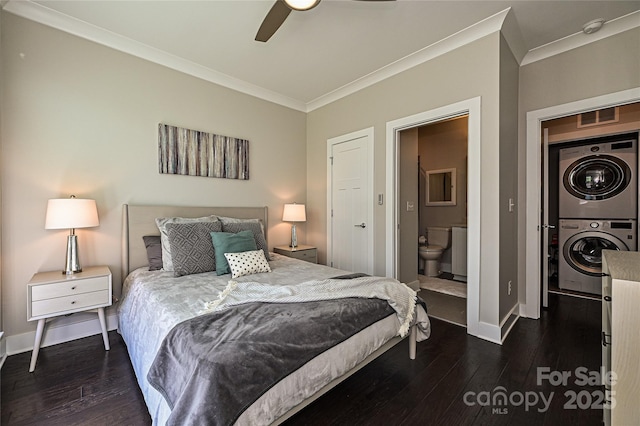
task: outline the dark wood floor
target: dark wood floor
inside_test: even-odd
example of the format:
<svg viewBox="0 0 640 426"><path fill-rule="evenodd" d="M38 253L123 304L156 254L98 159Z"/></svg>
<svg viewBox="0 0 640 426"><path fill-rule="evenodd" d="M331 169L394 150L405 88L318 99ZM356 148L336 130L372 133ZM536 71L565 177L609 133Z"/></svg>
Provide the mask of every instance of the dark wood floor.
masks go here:
<svg viewBox="0 0 640 426"><path fill-rule="evenodd" d="M402 342L287 422L288 425L406 425L600 425L602 416L601 409L567 409L568 397L565 392L597 394L601 388L596 386L578 386L574 375L576 367L584 367L589 371L598 371L600 363L600 304L596 301L551 295L551 305L539 321L520 319L502 346L468 336L464 328L433 319L431 339L418 344L417 359L412 361L407 358L408 342ZM1 423L9 425L45 424L50 425L146 425L151 423L133 373L123 341L117 333L110 332L111 351L105 353L100 335L42 349L35 373L28 373L30 353L9 356L2 370L1 383ZM551 386L547 381L537 384L537 367L547 367L552 371L570 371L572 375L565 386ZM503 406L481 406L464 403L479 400L475 397L482 392L493 397L500 385L513 402ZM528 408L519 404L519 395L532 397L542 393L546 399L553 393L548 411L541 402Z"/></svg>

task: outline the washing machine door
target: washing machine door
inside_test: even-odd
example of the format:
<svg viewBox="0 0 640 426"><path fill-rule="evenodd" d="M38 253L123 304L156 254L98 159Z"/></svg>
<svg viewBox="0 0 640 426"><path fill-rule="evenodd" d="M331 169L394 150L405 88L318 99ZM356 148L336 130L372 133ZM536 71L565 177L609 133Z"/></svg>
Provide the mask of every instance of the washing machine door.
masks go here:
<svg viewBox="0 0 640 426"><path fill-rule="evenodd" d="M630 184L632 176L630 167L622 160L616 157L608 155L594 155L581 158L572 163L565 171L563 178L563 183L566 190L573 196L583 200L604 200L615 196L623 191Z"/></svg>
<svg viewBox="0 0 640 426"><path fill-rule="evenodd" d="M584 274L592 276L600 276L602 272L602 250L611 250L628 251L627 245L620 239L612 235L601 232L586 231L577 233L568 239L563 247L563 254L566 261L572 268Z"/></svg>

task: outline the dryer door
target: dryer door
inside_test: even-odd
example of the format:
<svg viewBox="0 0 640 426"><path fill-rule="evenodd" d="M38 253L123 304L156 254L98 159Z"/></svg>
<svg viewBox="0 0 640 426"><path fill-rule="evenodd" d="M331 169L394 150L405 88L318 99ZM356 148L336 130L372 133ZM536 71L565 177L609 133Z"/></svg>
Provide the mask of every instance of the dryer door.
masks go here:
<svg viewBox="0 0 640 426"><path fill-rule="evenodd" d="M632 176L630 167L623 161L616 157L608 155L594 155L581 158L570 165L565 171L563 178L563 183L566 190L575 197L585 200L602 200L610 198L620 193L630 184Z"/></svg>
<svg viewBox="0 0 640 426"><path fill-rule="evenodd" d="M612 235L602 232L586 231L577 233L568 239L563 247L563 254L566 261L572 268L584 274L592 276L600 276L602 272L602 250L611 250L628 251L628 247L623 241Z"/></svg>

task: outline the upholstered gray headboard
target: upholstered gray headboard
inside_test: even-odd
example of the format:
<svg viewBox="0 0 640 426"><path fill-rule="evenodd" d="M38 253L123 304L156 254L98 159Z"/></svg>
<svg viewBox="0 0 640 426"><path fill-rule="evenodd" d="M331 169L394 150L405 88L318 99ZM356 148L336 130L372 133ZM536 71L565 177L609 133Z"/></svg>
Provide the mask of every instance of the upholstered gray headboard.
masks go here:
<svg viewBox="0 0 640 426"><path fill-rule="evenodd" d="M132 271L140 267L148 265L146 250L142 237L148 235L156 235L160 234L155 222L157 217L188 217L192 218L210 215L215 215L245 219L256 218L263 222L265 230L265 238L267 238L268 218L267 207L207 207L173 206L133 205L123 204L122 227L122 280Z"/></svg>

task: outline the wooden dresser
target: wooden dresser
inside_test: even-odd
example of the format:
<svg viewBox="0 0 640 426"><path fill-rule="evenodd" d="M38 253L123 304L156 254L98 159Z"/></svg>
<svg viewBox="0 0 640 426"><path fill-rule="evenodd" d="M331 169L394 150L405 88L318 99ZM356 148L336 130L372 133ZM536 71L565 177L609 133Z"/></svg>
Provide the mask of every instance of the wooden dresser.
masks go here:
<svg viewBox="0 0 640 426"><path fill-rule="evenodd" d="M605 389L604 420L605 425L627 425L638 424L640 417L640 363L638 359L640 352L640 253L636 252L603 250L603 263L602 328L602 349L603 369L605 374L610 371L616 374L610 385L604 380Z"/></svg>

